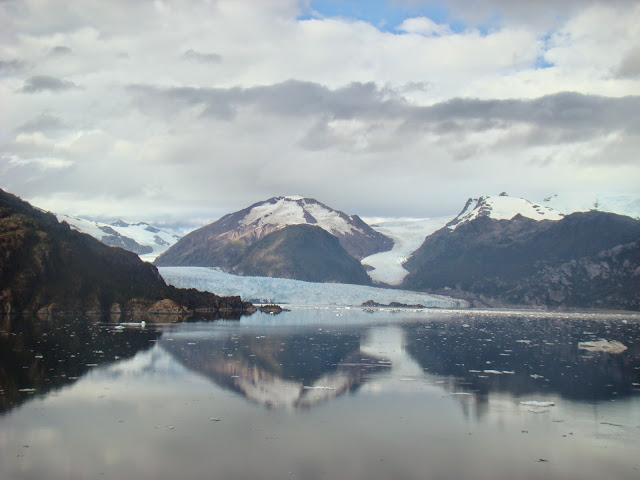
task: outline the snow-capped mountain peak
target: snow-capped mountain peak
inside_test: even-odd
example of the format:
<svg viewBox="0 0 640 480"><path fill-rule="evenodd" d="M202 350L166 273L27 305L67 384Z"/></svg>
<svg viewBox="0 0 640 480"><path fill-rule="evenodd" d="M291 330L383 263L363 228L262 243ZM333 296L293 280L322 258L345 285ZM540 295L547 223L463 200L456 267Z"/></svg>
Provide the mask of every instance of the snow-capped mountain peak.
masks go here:
<svg viewBox="0 0 640 480"><path fill-rule="evenodd" d="M163 266L217 266L229 268L237 264L246 252L246 248L254 244L268 235L295 225L310 225L319 227L337 238L344 249L352 256L358 259L392 248L392 240L374 230L355 214L351 216L329 207L314 199L294 196L278 196L254 204L242 210L226 215L215 222L194 231L187 235L156 260L156 265Z"/></svg>
<svg viewBox="0 0 640 480"><path fill-rule="evenodd" d="M449 229L454 230L460 225L480 217L485 216L497 220L509 220L518 215L538 221L545 220L552 220L556 221L564 218L563 214L549 207L535 204L525 199L512 197L502 194L498 196L482 196L478 198L470 198L461 212L450 222L446 225Z"/></svg>
<svg viewBox="0 0 640 480"><path fill-rule="evenodd" d="M314 199L297 196L283 196L272 198L263 202L253 205L243 219L238 222L243 226L251 226L255 228L270 227L270 229L291 225L304 224L316 225L333 234L352 235L356 233L363 233L362 229L353 224L354 219L321 203Z"/></svg>
<svg viewBox="0 0 640 480"><path fill-rule="evenodd" d="M65 222L73 229L90 235L108 245L120 247L137 253L143 260L152 261L181 238L174 232L160 229L143 222L132 224L119 220L110 224L85 219L62 214L55 214L60 222Z"/></svg>

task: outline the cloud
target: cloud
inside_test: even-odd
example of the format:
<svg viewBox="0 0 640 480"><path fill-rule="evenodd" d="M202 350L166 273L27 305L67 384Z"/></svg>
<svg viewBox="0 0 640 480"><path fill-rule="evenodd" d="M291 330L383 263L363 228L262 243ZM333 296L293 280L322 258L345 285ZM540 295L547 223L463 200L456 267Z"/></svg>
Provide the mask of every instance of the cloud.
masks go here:
<svg viewBox="0 0 640 480"><path fill-rule="evenodd" d="M30 94L44 92L60 92L79 88L74 82L46 75L36 75L38 76L33 76L26 80L23 86L20 90L20 92Z"/></svg>
<svg viewBox="0 0 640 480"><path fill-rule="evenodd" d="M414 33L427 36L437 35L437 36L453 34L452 28L445 24L436 24L434 21L427 17L412 17L414 18L409 18L403 21L401 25L397 27L397 30L409 33Z"/></svg>
<svg viewBox="0 0 640 480"><path fill-rule="evenodd" d="M15 131L22 133L47 132L56 132L68 128L60 118L45 112L19 126Z"/></svg>
<svg viewBox="0 0 640 480"><path fill-rule="evenodd" d="M616 72L618 77L623 78L640 78L640 45L637 45L627 52L623 58Z"/></svg>
<svg viewBox="0 0 640 480"><path fill-rule="evenodd" d="M209 64L217 64L222 62L222 56L218 54L214 53L204 53L198 52L192 49L188 49L183 55L185 59L193 62Z"/></svg>
<svg viewBox="0 0 640 480"><path fill-rule="evenodd" d="M448 122L459 127L478 131L494 128L498 125L509 125L517 123L530 124L550 129L579 130L589 135L596 131L627 131L631 133L640 133L640 120L634 112L640 108L640 96L613 98L594 95L586 95L575 92L563 92L535 99L489 100L481 100L462 98L453 99L427 107L420 107L413 109L415 113L411 121L421 123L437 123Z"/></svg>
<svg viewBox="0 0 640 480"><path fill-rule="evenodd" d="M12 73L22 69L24 66L24 62L16 59L10 60L0 60L0 72Z"/></svg>
<svg viewBox="0 0 640 480"><path fill-rule="evenodd" d="M246 88L194 88L190 87L170 88L162 88L149 85L135 85L128 87L134 96L135 104L143 110L151 113L161 109L169 110L198 106L202 108L202 115L232 120L235 112L244 107L253 108L267 114L296 117L306 116L323 115L339 118L351 118L360 116L388 114L396 116L395 110L405 102L390 89L380 89L372 82L366 84L357 82L333 90L314 82L291 80L271 85Z"/></svg>
<svg viewBox="0 0 640 480"><path fill-rule="evenodd" d="M364 121L384 121L395 120L403 123L405 128L438 128L442 131L450 130L475 132L518 124L530 124L546 129L580 131L584 137L596 132L623 131L636 134L640 133L640 96L614 98L570 92L563 92L534 99L486 100L481 99L455 98L428 106L411 105L400 93L389 87L380 87L373 83L353 83L340 88L330 89L314 82L288 81L272 85L248 88L212 89L208 88L160 88L152 86L130 86L137 105L144 111L153 115L159 107L169 111L182 108L199 107L202 115L231 120L234 112L244 109L254 109L267 115L319 119L354 119Z"/></svg>
<svg viewBox="0 0 640 480"><path fill-rule="evenodd" d="M46 170L53 170L66 169L71 167L75 164L70 160L52 157L37 157L39 158L28 159L16 158L9 161L10 164L20 166L26 166L36 164Z"/></svg>
<svg viewBox="0 0 640 480"><path fill-rule="evenodd" d="M504 191L519 195L573 191L637 191L639 120L638 40L640 33L640 6L622 1L570 0L537 2L446 0L437 5L427 0L385 0L381 2L350 2L358 7L375 3L373 15L305 15L307 3L296 0L124 1L43 2L39 0L0 2L3 42L0 54L0 79L2 156L0 182L22 196L59 209L90 212L95 216L125 210L143 220L216 217L272 195L293 192L316 197L333 206L361 215L423 215L455 213L468 196ZM373 20L392 12L396 16L383 25Z"/></svg>
<svg viewBox="0 0 640 480"><path fill-rule="evenodd" d="M637 6L637 0L537 0L533 2L527 1L499 0L484 0L480 2L473 0L444 0L450 8L450 14L455 18L462 19L473 24L489 24L515 22L532 26L547 28L557 24L563 20L590 8L601 6L629 11ZM430 0L404 0L411 4L428 4Z"/></svg>
<svg viewBox="0 0 640 480"><path fill-rule="evenodd" d="M53 47L49 52L49 56L54 57L61 57L69 55L73 54L72 53L72 49L67 46L61 45L60 45Z"/></svg>

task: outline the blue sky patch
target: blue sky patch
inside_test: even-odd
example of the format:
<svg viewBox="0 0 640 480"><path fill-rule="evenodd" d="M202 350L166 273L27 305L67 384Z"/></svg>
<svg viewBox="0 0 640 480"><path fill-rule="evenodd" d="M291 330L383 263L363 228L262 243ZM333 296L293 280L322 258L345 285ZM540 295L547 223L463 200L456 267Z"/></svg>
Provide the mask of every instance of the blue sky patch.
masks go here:
<svg viewBox="0 0 640 480"><path fill-rule="evenodd" d="M464 31L466 26L458 21L450 23L449 9L436 2L428 5L422 4L416 4L395 0L312 0L309 7L298 20L305 20L315 18L342 18L363 21L369 23L382 31L396 33L398 28L406 18L419 17L427 17L439 24L446 23L455 32Z"/></svg>

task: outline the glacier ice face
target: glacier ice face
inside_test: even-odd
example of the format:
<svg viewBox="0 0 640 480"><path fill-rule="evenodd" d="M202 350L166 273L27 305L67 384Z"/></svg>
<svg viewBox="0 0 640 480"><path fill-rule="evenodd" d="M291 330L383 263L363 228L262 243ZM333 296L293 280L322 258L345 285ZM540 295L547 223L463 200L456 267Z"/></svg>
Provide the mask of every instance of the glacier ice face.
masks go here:
<svg viewBox="0 0 640 480"><path fill-rule="evenodd" d="M195 288L224 296L240 295L243 299L257 303L273 303L295 305L359 306L368 299L383 304L398 302L408 304L420 304L430 307L465 307L466 303L461 300L418 292L334 283L314 283L295 280L277 278L238 276L226 273L216 268L192 267L160 267L159 271L167 283L182 288Z"/></svg>

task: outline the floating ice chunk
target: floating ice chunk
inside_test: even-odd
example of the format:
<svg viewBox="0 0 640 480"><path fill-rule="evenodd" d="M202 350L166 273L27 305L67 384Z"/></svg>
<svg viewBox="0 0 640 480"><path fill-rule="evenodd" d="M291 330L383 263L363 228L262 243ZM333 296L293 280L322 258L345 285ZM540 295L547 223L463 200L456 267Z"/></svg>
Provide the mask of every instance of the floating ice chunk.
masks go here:
<svg viewBox="0 0 640 480"><path fill-rule="evenodd" d="M328 386L303 386L303 389L308 390L335 390L335 388Z"/></svg>
<svg viewBox="0 0 640 480"><path fill-rule="evenodd" d="M538 407L548 407L555 406L555 402L545 401L538 401L531 400L527 401L521 401L520 404L529 406Z"/></svg>
<svg viewBox="0 0 640 480"><path fill-rule="evenodd" d="M599 352L605 352L614 354L618 354L623 352L627 350L627 347L619 341L598 340L600 341L593 341L581 342L578 344L578 348L590 351Z"/></svg>

